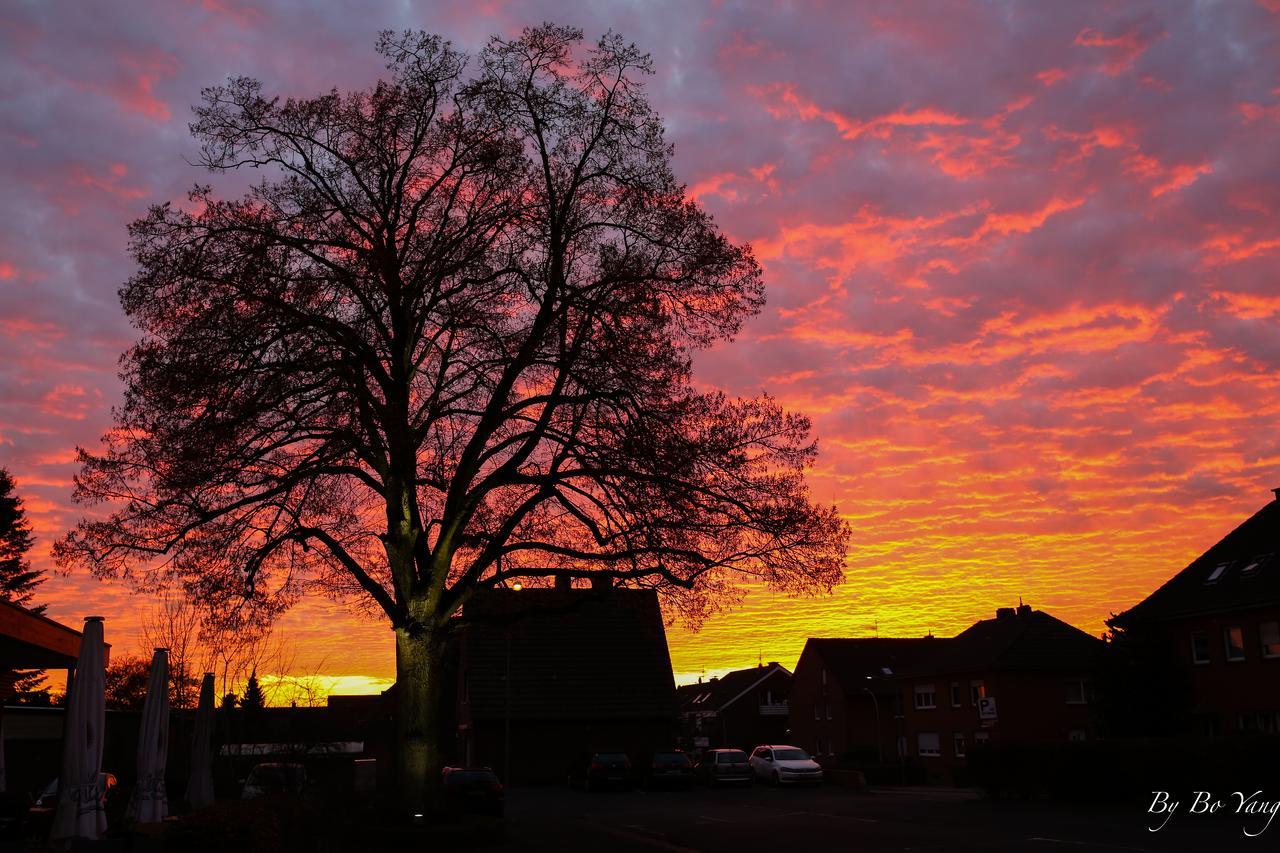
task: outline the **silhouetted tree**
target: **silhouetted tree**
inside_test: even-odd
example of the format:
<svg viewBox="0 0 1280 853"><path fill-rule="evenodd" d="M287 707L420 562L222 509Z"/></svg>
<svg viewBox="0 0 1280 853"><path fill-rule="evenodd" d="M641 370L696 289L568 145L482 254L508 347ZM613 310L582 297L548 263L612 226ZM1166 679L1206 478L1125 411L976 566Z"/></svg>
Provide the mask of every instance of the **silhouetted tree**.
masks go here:
<svg viewBox="0 0 1280 853"><path fill-rule="evenodd" d="M139 657L124 656L117 659L112 660L105 673L105 697L106 707L115 710L142 710L149 684L150 662Z"/></svg>
<svg viewBox="0 0 1280 853"><path fill-rule="evenodd" d="M232 693L226 693L222 698L219 707L224 710L230 710L236 708L238 704L238 698L236 694Z"/></svg>
<svg viewBox="0 0 1280 853"><path fill-rule="evenodd" d="M45 581L44 572L31 568L27 555L34 543L34 538L13 478L6 469L0 468L0 598L40 614L44 613L46 605L33 603L34 591ZM18 698L36 691L43 678L43 671L15 671L12 691Z"/></svg>
<svg viewBox="0 0 1280 853"><path fill-rule="evenodd" d="M265 706L265 696L260 686L255 672L249 676L243 696L240 700L240 707L247 712L254 712L262 710Z"/></svg>
<svg viewBox="0 0 1280 853"><path fill-rule="evenodd" d="M847 528L834 509L811 502L802 474L817 452L806 417L784 412L771 398L734 399L693 386L691 353L730 338L763 304L762 276L749 248L729 242L671 173L671 149L641 84L651 60L612 33L585 51L576 30L544 24L513 39L494 38L472 66L440 37L386 33L378 43L392 76L370 90L280 102L243 77L206 91L192 127L209 170L262 169L263 179L241 200L225 200L199 185L184 208L161 204L130 228L138 271L122 290L123 306L143 337L124 357L125 399L101 454L81 453L78 499L117 502L110 518L84 522L58 546L59 559L149 587L176 581L226 619L263 620L307 594L346 595L385 615L395 630L401 789L407 804L422 805L438 775L446 637L470 597L489 587L603 575L615 583L654 588L693 623L735 598L743 580L795 594L827 591L842 579Z"/></svg>
<svg viewBox="0 0 1280 853"><path fill-rule="evenodd" d="M1105 621L1108 628L1097 674L1097 689L1101 734L1109 738L1136 737L1167 737L1187 734L1191 727L1192 689L1186 670L1172 654L1173 647L1162 627L1128 613L1113 615Z"/></svg>

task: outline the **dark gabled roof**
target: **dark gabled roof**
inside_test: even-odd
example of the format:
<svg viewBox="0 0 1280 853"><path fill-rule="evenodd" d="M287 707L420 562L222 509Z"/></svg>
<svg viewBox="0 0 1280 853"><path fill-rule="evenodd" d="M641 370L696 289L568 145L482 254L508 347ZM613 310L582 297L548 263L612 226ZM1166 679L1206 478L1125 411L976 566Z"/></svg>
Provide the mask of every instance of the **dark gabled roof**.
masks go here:
<svg viewBox="0 0 1280 853"><path fill-rule="evenodd" d="M508 713L506 674L510 670L510 716L519 719L589 719L675 716L676 710L674 681L657 594L650 590L588 590L526 589L521 591L496 590L477 595L465 605L461 642L470 716L477 719L501 719Z"/></svg>
<svg viewBox="0 0 1280 853"><path fill-rule="evenodd" d="M1016 610L1011 608L994 618L979 621L946 642L945 647L931 665L933 671L940 673L980 670L1033 670L1050 671L1084 669L1092 665L1102 646L1101 640L1044 612L1023 605Z"/></svg>
<svg viewBox="0 0 1280 853"><path fill-rule="evenodd" d="M856 691L867 685L868 679L929 676L965 672L1005 670L1034 671L1084 670L1091 667L1102 645L1101 640L1046 613L1023 607L1002 609L996 618L979 621L953 638L887 638L809 639L801 656L816 655L844 690Z"/></svg>
<svg viewBox="0 0 1280 853"><path fill-rule="evenodd" d="M681 712L720 711L731 705L739 698L766 679L790 683L791 673L775 661L766 665L734 671L710 680L677 688L677 697Z"/></svg>
<svg viewBox="0 0 1280 853"><path fill-rule="evenodd" d="M868 678L880 679L899 676L916 669L929 658L936 655L944 640L929 638L808 638L801 656L802 661L808 655L816 655L831 676L847 690L860 690Z"/></svg>
<svg viewBox="0 0 1280 853"><path fill-rule="evenodd" d="M1237 611L1280 602L1280 498L1270 502L1141 602L1117 618L1119 624L1140 619L1163 620L1185 616ZM1260 563L1250 571L1245 570L1255 563Z"/></svg>

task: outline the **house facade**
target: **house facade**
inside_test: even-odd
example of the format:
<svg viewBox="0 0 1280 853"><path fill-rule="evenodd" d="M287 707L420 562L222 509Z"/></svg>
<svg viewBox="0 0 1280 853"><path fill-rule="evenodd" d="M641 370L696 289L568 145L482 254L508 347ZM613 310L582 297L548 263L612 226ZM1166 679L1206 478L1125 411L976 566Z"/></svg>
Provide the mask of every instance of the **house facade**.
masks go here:
<svg viewBox="0 0 1280 853"><path fill-rule="evenodd" d="M740 670L676 689L681 719L681 741L686 748L694 750L709 748L738 748L748 751L756 745L784 741L787 735L788 705L792 673L776 661Z"/></svg>
<svg viewBox="0 0 1280 853"><path fill-rule="evenodd" d="M1093 674L1102 641L1041 611L1025 606L999 609L994 618L980 621L953 638L883 639L810 639L797 666L792 691L790 723L793 740L832 767L874 768L888 778L946 783L962 780L972 750L990 743L1028 743L1083 741L1096 736L1093 708Z"/></svg>
<svg viewBox="0 0 1280 853"><path fill-rule="evenodd" d="M1133 608L1112 619L1113 628L1150 637L1164 652L1165 660L1186 687L1187 714L1184 733L1207 736L1280 735L1280 488L1275 498Z"/></svg>
<svg viewBox="0 0 1280 853"><path fill-rule="evenodd" d="M467 603L459 636L456 710L459 762L494 767L508 784L563 782L573 762L585 764L593 750L624 750L636 760L648 752L670 748L676 740L676 692L657 593L650 590L616 589L600 583L593 588L532 588L488 591Z"/></svg>

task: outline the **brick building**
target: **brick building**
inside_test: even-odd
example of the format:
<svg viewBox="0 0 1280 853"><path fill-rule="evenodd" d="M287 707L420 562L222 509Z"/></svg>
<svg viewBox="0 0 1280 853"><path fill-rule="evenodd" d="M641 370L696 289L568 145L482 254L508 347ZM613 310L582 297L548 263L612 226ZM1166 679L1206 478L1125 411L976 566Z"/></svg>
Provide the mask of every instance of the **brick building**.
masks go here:
<svg viewBox="0 0 1280 853"><path fill-rule="evenodd" d="M1092 739L1094 732L1092 678L1102 641L1043 612L1024 606L999 609L995 618L979 621L956 637L907 639L809 639L797 665L792 687L790 723L793 742L815 753L825 765L887 768L896 764L901 775L919 780L951 782L962 776L969 750L984 743L1030 743Z"/></svg>
<svg viewBox="0 0 1280 853"><path fill-rule="evenodd" d="M1112 620L1113 627L1132 633L1145 633L1163 649L1167 662L1186 687L1189 733L1204 735L1280 734L1280 488L1275 498L1133 608Z"/></svg>
<svg viewBox="0 0 1280 853"><path fill-rule="evenodd" d="M613 589L604 584L592 589L558 588L488 591L467 603L459 639L457 709L458 759L467 763L493 766L508 783L564 782L570 764L598 749L624 750L635 757L672 746L676 736L676 703L674 681L659 602L653 590Z"/></svg>

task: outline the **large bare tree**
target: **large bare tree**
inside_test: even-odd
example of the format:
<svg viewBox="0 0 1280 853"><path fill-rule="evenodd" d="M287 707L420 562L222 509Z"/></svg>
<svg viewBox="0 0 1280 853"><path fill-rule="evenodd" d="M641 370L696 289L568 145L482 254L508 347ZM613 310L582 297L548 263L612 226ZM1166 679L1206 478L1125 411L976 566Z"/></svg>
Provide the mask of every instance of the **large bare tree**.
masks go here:
<svg viewBox="0 0 1280 853"><path fill-rule="evenodd" d="M694 387L691 352L731 338L763 304L762 275L748 247L728 241L672 174L670 148L642 87L650 59L612 33L587 49L576 30L545 25L511 40L496 38L471 62L435 35L387 33L379 40L391 77L370 90L281 102L245 78L206 91L192 127L209 170L260 169L264 177L241 199L224 199L200 185L185 206L160 205L130 228L138 272L122 289L122 305L143 336L124 358L125 399L101 453L81 452L80 500L113 504L111 517L84 522L59 545L60 559L145 586L180 583L188 594L237 619L266 618L308 593L338 595L383 614L395 630L403 792L420 804L438 763L444 647L456 614L485 587L604 575L617 584L658 588L671 605L696 621L746 581L794 593L828 590L841 579L848 530L833 508L812 503L802 477L816 450L806 418L784 412L771 398L735 399Z"/></svg>

